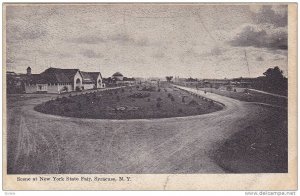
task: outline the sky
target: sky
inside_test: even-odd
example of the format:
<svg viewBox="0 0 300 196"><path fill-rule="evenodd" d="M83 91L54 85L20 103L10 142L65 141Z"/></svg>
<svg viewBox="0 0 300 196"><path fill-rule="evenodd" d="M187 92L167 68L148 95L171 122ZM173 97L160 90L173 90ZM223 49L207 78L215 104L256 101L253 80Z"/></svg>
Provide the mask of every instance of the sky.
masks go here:
<svg viewBox="0 0 300 196"><path fill-rule="evenodd" d="M274 5L235 5L159 4L138 4L66 5L6 5L6 66L8 71L14 71L18 73L25 73L28 66L32 67L32 73L40 73L49 67L64 68L77 68L84 71L101 71L103 77L108 77L118 71L127 77L164 77L168 75L183 77L210 78L256 77L262 75L268 68L278 66L287 77L288 62L287 57L288 52L287 39L287 6L278 4Z"/></svg>

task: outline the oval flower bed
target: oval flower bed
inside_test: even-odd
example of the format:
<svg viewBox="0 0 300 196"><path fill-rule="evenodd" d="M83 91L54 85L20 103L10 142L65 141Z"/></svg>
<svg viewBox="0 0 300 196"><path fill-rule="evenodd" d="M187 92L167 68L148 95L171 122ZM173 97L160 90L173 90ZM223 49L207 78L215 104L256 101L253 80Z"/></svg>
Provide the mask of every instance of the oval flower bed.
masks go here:
<svg viewBox="0 0 300 196"><path fill-rule="evenodd" d="M140 85L140 88L130 87L125 88L78 95L62 97L46 102L35 107L35 110L43 113L70 117L100 119L136 119L159 118L165 118L197 115L214 112L223 109L220 105L208 100L204 100L196 96L191 95L186 92L176 89L167 84L163 84L159 89L155 86L151 86L151 88L156 88L156 90L146 93L138 89L145 89L143 85Z"/></svg>

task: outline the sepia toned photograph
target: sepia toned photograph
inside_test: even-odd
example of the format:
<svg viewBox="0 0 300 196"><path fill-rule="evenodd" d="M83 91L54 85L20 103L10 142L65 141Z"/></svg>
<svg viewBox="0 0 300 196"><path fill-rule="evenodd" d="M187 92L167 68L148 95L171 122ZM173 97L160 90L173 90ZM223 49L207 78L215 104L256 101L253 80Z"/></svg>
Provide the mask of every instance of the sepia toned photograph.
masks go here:
<svg viewBox="0 0 300 196"><path fill-rule="evenodd" d="M5 28L3 73L4 77L5 105L5 150L4 158L8 177L18 175L18 180L23 181L22 175L65 174L265 174L287 174L291 171L289 167L289 116L288 112L290 79L289 53L288 4L279 3L258 4L104 4L21 4L5 3L3 9Z"/></svg>

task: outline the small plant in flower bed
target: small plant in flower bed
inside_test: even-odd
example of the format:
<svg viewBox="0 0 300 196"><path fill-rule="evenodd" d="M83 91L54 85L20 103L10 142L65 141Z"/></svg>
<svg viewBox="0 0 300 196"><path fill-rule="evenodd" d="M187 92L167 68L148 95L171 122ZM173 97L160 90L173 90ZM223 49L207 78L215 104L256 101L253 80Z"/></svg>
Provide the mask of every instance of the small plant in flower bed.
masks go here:
<svg viewBox="0 0 300 196"><path fill-rule="evenodd" d="M129 97L134 98L145 98L150 96L150 93L143 93L137 92L139 93L136 93L129 95Z"/></svg>
<svg viewBox="0 0 300 196"><path fill-rule="evenodd" d="M156 105L157 108L160 108L161 107L161 103L159 102L157 102Z"/></svg>
<svg viewBox="0 0 300 196"><path fill-rule="evenodd" d="M153 92L155 91L155 87L151 86L145 86L140 90L144 91L148 91Z"/></svg>
<svg viewBox="0 0 300 196"><path fill-rule="evenodd" d="M188 105L198 105L198 104L195 100L191 100Z"/></svg>

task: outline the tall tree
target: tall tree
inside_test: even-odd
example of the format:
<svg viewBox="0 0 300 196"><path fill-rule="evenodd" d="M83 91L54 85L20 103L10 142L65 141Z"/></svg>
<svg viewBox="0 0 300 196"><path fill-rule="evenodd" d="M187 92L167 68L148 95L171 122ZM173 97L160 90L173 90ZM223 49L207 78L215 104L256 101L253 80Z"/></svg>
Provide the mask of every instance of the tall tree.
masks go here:
<svg viewBox="0 0 300 196"><path fill-rule="evenodd" d="M277 65L276 67L267 69L268 70L264 72L263 75L264 75L269 79L274 80L278 80L278 79L280 80L284 78L283 73L282 69L281 71L280 69Z"/></svg>
<svg viewBox="0 0 300 196"><path fill-rule="evenodd" d="M166 80L169 82L171 82L171 81L173 78L173 76L166 76Z"/></svg>

